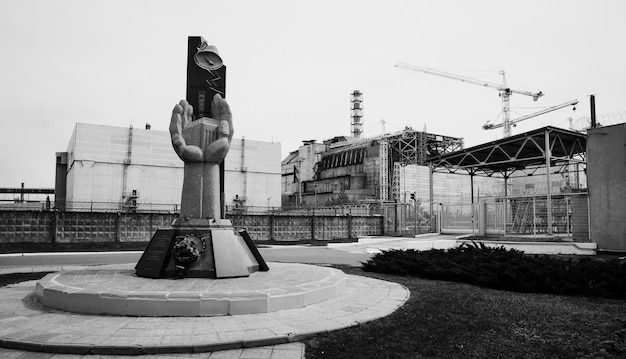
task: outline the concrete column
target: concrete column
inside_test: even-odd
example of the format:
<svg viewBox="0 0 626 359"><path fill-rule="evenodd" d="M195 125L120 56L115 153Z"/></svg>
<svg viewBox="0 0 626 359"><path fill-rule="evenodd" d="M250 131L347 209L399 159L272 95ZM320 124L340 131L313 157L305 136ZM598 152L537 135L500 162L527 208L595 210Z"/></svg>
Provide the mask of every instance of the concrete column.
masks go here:
<svg viewBox="0 0 626 359"><path fill-rule="evenodd" d="M214 163L199 163L185 163L184 170L184 177L181 204L181 219L219 219L221 216L220 203L219 165Z"/></svg>
<svg viewBox="0 0 626 359"><path fill-rule="evenodd" d="M211 163L203 163L203 174L202 181L203 179L202 192L202 212L200 218L209 219L221 219L220 180L220 175L219 164Z"/></svg>
<svg viewBox="0 0 626 359"><path fill-rule="evenodd" d="M185 163L184 168L184 176L182 192L180 218L184 220L187 219L201 219L202 199L202 185L203 163L197 163Z"/></svg>

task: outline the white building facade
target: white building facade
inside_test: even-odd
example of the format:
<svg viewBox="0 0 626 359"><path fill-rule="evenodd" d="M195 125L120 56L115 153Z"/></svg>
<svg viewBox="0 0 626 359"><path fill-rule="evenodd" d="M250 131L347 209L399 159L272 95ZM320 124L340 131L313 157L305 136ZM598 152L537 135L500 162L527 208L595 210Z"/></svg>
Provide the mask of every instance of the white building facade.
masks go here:
<svg viewBox="0 0 626 359"><path fill-rule="evenodd" d="M180 205L183 179L183 163L173 150L169 132L144 129L77 123L75 127L66 153L57 153L57 187L62 186L65 190L65 209L70 210L126 210L149 211L177 211ZM230 207L280 207L281 193L281 144L233 138L230 150L224 162L225 174L225 206ZM59 184L59 161L65 161L65 184Z"/></svg>

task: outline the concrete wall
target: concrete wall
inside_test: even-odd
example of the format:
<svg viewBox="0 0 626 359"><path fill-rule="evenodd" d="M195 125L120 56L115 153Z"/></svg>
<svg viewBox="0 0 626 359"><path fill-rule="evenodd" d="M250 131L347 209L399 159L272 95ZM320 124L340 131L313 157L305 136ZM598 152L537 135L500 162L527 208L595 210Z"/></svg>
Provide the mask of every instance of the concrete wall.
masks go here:
<svg viewBox="0 0 626 359"><path fill-rule="evenodd" d="M584 170L584 166L579 164L571 164L565 167L557 166L550 167L550 189L551 193L561 193L567 190L582 190L587 188L587 178ZM545 166L540 168L531 176L514 177L509 180L509 188L508 193L510 196L531 195L543 195L547 193L548 185L546 181L546 171Z"/></svg>
<svg viewBox="0 0 626 359"><path fill-rule="evenodd" d="M612 126L602 127L588 130L587 147L587 170L588 184L591 240L597 244L599 250L626 251L626 123Z"/></svg>
<svg viewBox="0 0 626 359"><path fill-rule="evenodd" d="M313 216L291 215L238 215L230 218L235 228L245 228L252 238L260 241L265 240L286 241L331 240L335 239L354 238L366 235L383 235L384 220L383 216L344 216L322 215Z"/></svg>
<svg viewBox="0 0 626 359"><path fill-rule="evenodd" d="M103 243L148 242L158 227L168 227L177 216L171 214L152 213L84 212L22 211L0 211L0 245L14 243ZM271 240L288 242L295 241L331 240L341 238L354 238L364 235L383 235L383 216L286 215L252 215L228 216L236 229L246 228L252 239L259 241Z"/></svg>
<svg viewBox="0 0 626 359"><path fill-rule="evenodd" d="M233 139L230 150L225 160L226 206L234 206L235 195L245 199L244 205L258 207L281 207L281 179L280 144L242 139Z"/></svg>
<svg viewBox="0 0 626 359"><path fill-rule="evenodd" d="M414 165L414 164L402 166L399 162L394 165L394 181L392 186L394 195L399 202L404 203L410 202L410 193L415 192L417 197L422 203L426 203L430 201L430 168L426 166ZM443 203L447 204L462 203L471 203L471 181L470 176L464 173L458 174L436 172L433 175L433 199L435 203ZM475 201L477 202L479 194L483 198L503 195L504 191L504 180L501 178L496 178L480 176L474 176L473 180Z"/></svg>

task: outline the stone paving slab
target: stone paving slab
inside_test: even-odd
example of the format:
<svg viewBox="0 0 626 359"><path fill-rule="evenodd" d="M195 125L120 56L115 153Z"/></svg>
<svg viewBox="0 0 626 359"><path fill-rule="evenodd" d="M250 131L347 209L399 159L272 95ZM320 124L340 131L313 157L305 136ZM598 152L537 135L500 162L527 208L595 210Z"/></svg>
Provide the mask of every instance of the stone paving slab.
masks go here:
<svg viewBox="0 0 626 359"><path fill-rule="evenodd" d="M0 288L0 348L70 354L128 355L211 352L263 346L274 346L298 341L320 333L352 326L389 315L403 304L409 298L409 291L399 284L360 276L346 275L345 290L341 295L326 301L301 308L265 313L210 317L135 317L77 314L42 307L34 299L35 281L25 282Z"/></svg>
<svg viewBox="0 0 626 359"><path fill-rule="evenodd" d="M305 359L305 345L302 343L289 343L279 345L254 348L243 348L202 353L187 353L148 355L141 356L142 359L172 359L176 358L203 359ZM58 359L94 359L94 355L34 353L20 350L0 348L0 357L4 359L23 359L27 358ZM120 359L122 356L114 355L98 355L97 359Z"/></svg>

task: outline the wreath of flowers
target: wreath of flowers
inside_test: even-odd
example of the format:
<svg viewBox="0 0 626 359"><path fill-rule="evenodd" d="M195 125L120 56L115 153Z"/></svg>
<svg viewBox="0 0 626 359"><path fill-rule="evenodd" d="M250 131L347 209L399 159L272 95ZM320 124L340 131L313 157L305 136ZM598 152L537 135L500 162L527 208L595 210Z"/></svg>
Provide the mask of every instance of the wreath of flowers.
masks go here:
<svg viewBox="0 0 626 359"><path fill-rule="evenodd" d="M203 238L193 234L188 234L183 236L178 236L172 250L172 254L177 263L186 266L196 262L203 254L206 246Z"/></svg>

